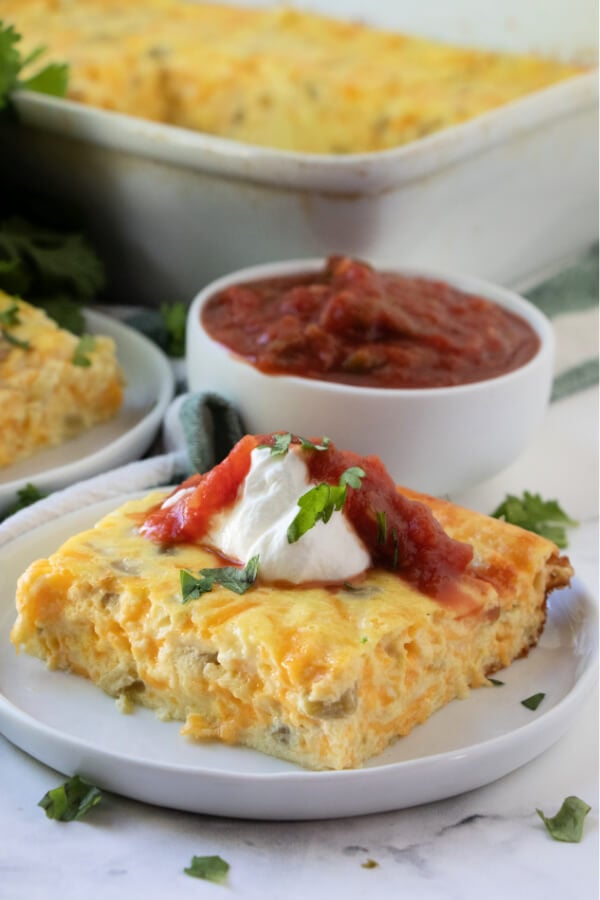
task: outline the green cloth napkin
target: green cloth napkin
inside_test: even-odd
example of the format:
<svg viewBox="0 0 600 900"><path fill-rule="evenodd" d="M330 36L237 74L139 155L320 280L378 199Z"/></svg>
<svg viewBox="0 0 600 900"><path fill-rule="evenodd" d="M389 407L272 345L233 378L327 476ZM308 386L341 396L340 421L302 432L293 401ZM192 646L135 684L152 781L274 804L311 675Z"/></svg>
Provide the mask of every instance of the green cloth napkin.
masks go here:
<svg viewBox="0 0 600 900"><path fill-rule="evenodd" d="M526 297L552 320L557 337L560 335L561 325L566 316L581 315L581 329L590 328L584 313L599 305L599 292L598 245L595 245L575 263L552 278L528 292ZM599 383L599 359L597 353L589 358L582 358L578 364L567 370L559 373L554 380L551 401L557 401Z"/></svg>
<svg viewBox="0 0 600 900"><path fill-rule="evenodd" d="M179 415L190 463L190 471L203 473L209 470L225 458L235 444L246 432L240 415L234 406L222 397L213 393L194 393L185 397L179 411Z"/></svg>

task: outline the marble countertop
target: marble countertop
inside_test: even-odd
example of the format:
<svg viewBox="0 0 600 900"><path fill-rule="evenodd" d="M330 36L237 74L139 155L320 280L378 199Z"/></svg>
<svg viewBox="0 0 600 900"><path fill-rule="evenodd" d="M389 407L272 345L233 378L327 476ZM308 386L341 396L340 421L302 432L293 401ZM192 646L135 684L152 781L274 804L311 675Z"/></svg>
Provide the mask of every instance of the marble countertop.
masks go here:
<svg viewBox="0 0 600 900"><path fill-rule="evenodd" d="M584 699L568 732L540 756L500 780L457 797L404 810L352 818L309 822L275 822L226 819L157 808L110 794L87 817L76 823L51 822L37 804L45 792L65 779L0 737L0 900L34 900L57 897L63 900L111 900L115 898L224 898L304 900L340 896L347 900L368 895L381 900L415 897L424 900L455 900L521 898L536 900L574 896L581 900L598 897L598 694L597 689ZM596 597L598 578L598 390L594 385L553 403L532 445L512 467L494 479L452 499L488 513L507 492L520 494L525 489L558 499L570 515L580 520L580 527L571 530L569 552L579 578ZM591 805L580 844L552 841L536 812L536 807L553 816L566 796L575 794ZM182 873L193 855L221 855L231 866L226 887L191 878Z"/></svg>

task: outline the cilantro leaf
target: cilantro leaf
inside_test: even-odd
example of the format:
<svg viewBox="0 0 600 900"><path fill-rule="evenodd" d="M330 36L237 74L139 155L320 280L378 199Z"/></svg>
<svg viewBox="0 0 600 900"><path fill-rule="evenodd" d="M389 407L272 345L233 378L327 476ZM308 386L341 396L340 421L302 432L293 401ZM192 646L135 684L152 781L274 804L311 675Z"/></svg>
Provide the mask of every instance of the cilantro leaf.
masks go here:
<svg viewBox="0 0 600 900"><path fill-rule="evenodd" d="M211 856L193 856L189 867L183 869L184 873L190 876L210 881L214 883L225 884L230 867L229 864L218 855Z"/></svg>
<svg viewBox="0 0 600 900"><path fill-rule="evenodd" d="M525 491L521 498L509 494L491 515L538 534L552 541L560 548L565 548L568 544L566 537L566 527L579 525L576 521L571 519L562 509L556 500L544 501L539 494L535 494Z"/></svg>
<svg viewBox="0 0 600 900"><path fill-rule="evenodd" d="M19 311L18 303L14 302L5 311L0 311L0 325L10 327L20 324Z"/></svg>
<svg viewBox="0 0 600 900"><path fill-rule="evenodd" d="M362 480L365 476L364 470L359 467L356 466L347 468L341 475L339 481L341 485L347 485L352 487L355 489L360 489Z"/></svg>
<svg viewBox="0 0 600 900"><path fill-rule="evenodd" d="M0 521L2 521L19 511L31 505L41 499L45 496L36 486L28 482L25 486L17 491L17 498L4 512L0 517Z"/></svg>
<svg viewBox="0 0 600 900"><path fill-rule="evenodd" d="M69 78L69 68L67 64L61 63L49 63L31 77L20 82L19 87L23 89L54 96L60 97L64 97L67 91Z"/></svg>
<svg viewBox="0 0 600 900"><path fill-rule="evenodd" d="M536 810L553 839L565 842L580 842L582 837L584 820L591 807L576 796L569 796L564 801L558 813L553 817L547 817L540 809Z"/></svg>
<svg viewBox="0 0 600 900"><path fill-rule="evenodd" d="M0 223L0 259L19 263L24 271L24 277L30 282L27 293L44 295L61 289L82 302L90 301L105 286L105 274L103 266L96 253L81 233L39 226L19 216L11 216Z"/></svg>
<svg viewBox="0 0 600 900"><path fill-rule="evenodd" d="M329 438L325 436L322 439L321 443L315 443L308 439L298 435L296 435L303 449L307 449L314 450L321 452L327 450L331 442Z"/></svg>
<svg viewBox="0 0 600 900"><path fill-rule="evenodd" d="M262 449L269 448L271 456L285 455L288 451L290 445L294 436L289 432L287 433L273 434L273 444L259 444L257 449Z"/></svg>
<svg viewBox="0 0 600 900"><path fill-rule="evenodd" d="M84 334L81 337L74 351L71 362L74 365L82 367L88 367L92 364L88 354L92 352L95 348L95 339L92 335Z"/></svg>
<svg viewBox="0 0 600 900"><path fill-rule="evenodd" d="M85 318L80 304L64 293L60 292L43 298L37 297L35 300L35 305L44 310L48 316L52 319L62 328L68 330L77 335L81 335L86 327Z"/></svg>
<svg viewBox="0 0 600 900"><path fill-rule="evenodd" d="M177 302L170 304L162 304L160 307L160 313L164 322L166 333L166 345L165 349L169 356L179 358L185 355L186 324L187 320L187 308L185 304L181 302Z"/></svg>
<svg viewBox="0 0 600 900"><path fill-rule="evenodd" d="M539 692L521 701L521 704L527 708L534 711L537 709L545 697L545 693Z"/></svg>
<svg viewBox="0 0 600 900"><path fill-rule="evenodd" d="M182 602L186 603L193 599L197 599L205 593L210 592L215 584L222 586L237 594L243 594L254 584L258 571L259 558L256 554L248 562L244 568L229 566L202 569L198 572L198 576L194 576L190 571L184 569L180 570L180 582L182 594Z"/></svg>
<svg viewBox="0 0 600 900"><path fill-rule="evenodd" d="M492 677L488 677L488 681L494 686L504 686L506 683L498 679L496 679Z"/></svg>
<svg viewBox="0 0 600 900"><path fill-rule="evenodd" d="M376 513L377 523L377 544L385 544L387 541L387 516L385 511L379 511Z"/></svg>
<svg viewBox="0 0 600 900"><path fill-rule="evenodd" d="M22 65L21 56L17 46L21 38L12 25L5 25L0 19L0 110L5 106L10 92L17 86L19 73Z"/></svg>
<svg viewBox="0 0 600 900"><path fill-rule="evenodd" d="M359 490L361 483L361 479L365 477L365 471L358 467L350 467L341 474L338 485L323 483L318 484L301 496L298 500L299 511L289 526L287 532L288 543L294 543L298 540L319 521L327 523L330 519L334 511L341 510L345 502L347 494L347 485Z"/></svg>
<svg viewBox="0 0 600 900"><path fill-rule="evenodd" d="M18 46L21 40L21 36L12 25L6 24L0 19L0 110L9 105L11 93L18 89L25 89L60 96L65 96L67 90L68 82L68 66L64 64L50 64L23 79L20 77L23 70L28 68L45 52L43 47L38 47L27 57L23 57Z"/></svg>
<svg viewBox="0 0 600 900"><path fill-rule="evenodd" d="M265 443L258 445L259 449L266 448L270 448L271 452L271 456L284 455L288 452L290 446L295 438L300 444L303 449L322 451L327 450L331 442L329 438L323 436L321 444L313 442L307 438L287 432L288 433L276 433L272 435L273 443L269 444Z"/></svg>
<svg viewBox="0 0 600 900"><path fill-rule="evenodd" d="M37 805L44 809L48 818L64 821L78 820L84 816L90 809L101 801L102 793L98 788L86 782L76 775L62 785L47 792Z"/></svg>

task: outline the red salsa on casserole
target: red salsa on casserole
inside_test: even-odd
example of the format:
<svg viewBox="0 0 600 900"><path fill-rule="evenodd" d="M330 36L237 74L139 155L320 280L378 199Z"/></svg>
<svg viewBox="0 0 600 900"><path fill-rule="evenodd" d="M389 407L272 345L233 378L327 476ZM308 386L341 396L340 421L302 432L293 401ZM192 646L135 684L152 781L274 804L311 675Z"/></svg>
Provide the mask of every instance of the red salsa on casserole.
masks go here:
<svg viewBox="0 0 600 900"><path fill-rule="evenodd" d="M447 602L456 600L452 590L453 584L467 568L473 557L472 545L448 537L427 506L400 493L380 459L376 455L362 456L352 452L340 450L328 441L326 452L303 450L311 481L315 484L336 484L345 470L357 466L362 472L362 484L359 490L349 489L344 505L345 514L371 557L372 565L397 572L425 593ZM143 531L146 537L164 545L183 542L201 543L209 528L213 517L232 505L238 497L240 488L250 469L252 451L259 446L273 446L276 435L245 435L234 447L226 458L207 473L193 475L176 488L172 495L178 501L156 506L144 520ZM292 443L300 446L303 440L293 436Z"/></svg>
<svg viewBox="0 0 600 900"><path fill-rule="evenodd" d="M458 385L490 379L521 367L535 355L541 343L534 329L521 317L484 298L459 291L445 282L378 271L364 262L332 256L321 271L272 278L227 287L209 299L202 310L202 324L210 336L265 373L276 375L286 374L365 387L390 388L425 388Z"/></svg>

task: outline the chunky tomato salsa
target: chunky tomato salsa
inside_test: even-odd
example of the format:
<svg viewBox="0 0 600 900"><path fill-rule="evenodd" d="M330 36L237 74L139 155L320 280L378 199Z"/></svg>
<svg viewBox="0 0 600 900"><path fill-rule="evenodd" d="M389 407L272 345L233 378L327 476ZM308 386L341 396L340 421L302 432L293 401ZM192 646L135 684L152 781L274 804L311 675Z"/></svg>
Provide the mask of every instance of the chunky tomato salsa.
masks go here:
<svg viewBox="0 0 600 900"><path fill-rule="evenodd" d="M212 337L267 374L287 374L354 385L389 388L423 388L464 384L489 379L519 368L533 357L540 346L537 334L524 319L483 298L461 292L444 282L377 271L367 263L335 256L328 259L323 271L262 280L228 287L207 300L202 313L203 326Z"/></svg>
<svg viewBox="0 0 600 900"><path fill-rule="evenodd" d="M371 557L372 565L396 572L424 592L437 599L448 602L455 598L451 588L472 560L473 552L471 545L449 538L426 505L399 494L391 477L377 456L360 456L354 452L338 450L330 441L326 451L306 450L306 460L311 479L315 483L337 484L344 470L355 465L364 471L360 490L349 488L344 508L347 516ZM241 485L250 468L252 450L259 445L273 446L275 435L245 435L235 446L227 457L207 473L192 475L173 492L181 497L181 502L156 506L144 521L143 532L150 539L165 545L182 542L200 543L210 527L212 517L235 502ZM293 444L302 444L302 439L293 437Z"/></svg>

